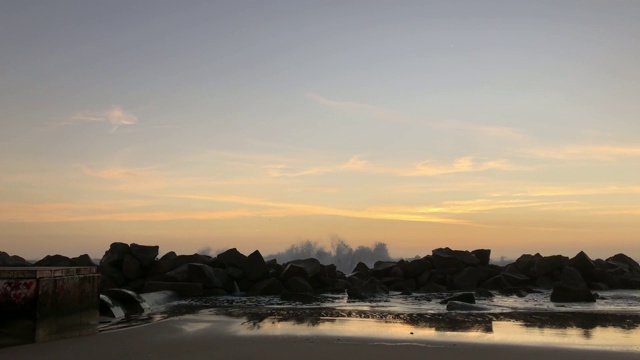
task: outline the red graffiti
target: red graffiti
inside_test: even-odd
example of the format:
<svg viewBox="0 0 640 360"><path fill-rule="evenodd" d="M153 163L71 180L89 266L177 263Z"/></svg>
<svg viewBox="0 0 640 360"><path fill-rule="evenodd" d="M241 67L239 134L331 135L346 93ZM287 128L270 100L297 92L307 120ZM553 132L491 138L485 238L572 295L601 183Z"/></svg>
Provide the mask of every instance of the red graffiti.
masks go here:
<svg viewBox="0 0 640 360"><path fill-rule="evenodd" d="M30 279L28 280L0 280L0 304L11 302L17 305L24 305L35 299L35 280Z"/></svg>

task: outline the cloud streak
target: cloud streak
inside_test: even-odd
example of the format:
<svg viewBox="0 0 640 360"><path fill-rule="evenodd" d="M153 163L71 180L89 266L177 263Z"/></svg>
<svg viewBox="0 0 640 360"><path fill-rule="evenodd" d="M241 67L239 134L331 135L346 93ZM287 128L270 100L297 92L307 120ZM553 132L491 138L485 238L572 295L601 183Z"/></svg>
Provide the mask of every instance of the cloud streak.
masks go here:
<svg viewBox="0 0 640 360"><path fill-rule="evenodd" d="M72 125L83 123L105 123L111 125L110 132L115 133L121 126L131 126L138 123L138 117L127 111L126 111L120 106L113 106L112 108L106 111L96 112L79 112L57 125L59 126Z"/></svg>
<svg viewBox="0 0 640 360"><path fill-rule="evenodd" d="M437 121L429 120L408 116L368 104L330 99L315 93L307 93L306 97L310 100L320 105L340 110L359 114L385 121L397 123L417 124L429 127L435 129L463 131L487 137L499 138L512 141L520 141L525 139L525 135L517 129L505 127L481 125L458 120L445 120Z"/></svg>
<svg viewBox="0 0 640 360"><path fill-rule="evenodd" d="M373 174L383 174L401 177L427 177L458 173L466 173L481 172L489 170L513 171L524 170L524 167L514 165L509 161L505 159L485 160L479 160L472 156L468 156L459 158L450 163L443 163L431 160L426 160L405 168L397 167L391 167L376 165L362 158L362 156L356 155L349 159L347 162L336 165L321 166L305 168L291 166L283 164L268 166L267 170L270 176L275 177L295 177L319 175L328 173L351 172L359 172Z"/></svg>
<svg viewBox="0 0 640 360"><path fill-rule="evenodd" d="M532 156L545 159L560 160L587 160L612 161L624 158L636 158L640 157L640 146L623 146L602 144L600 145L570 145L552 148L541 148L530 150L528 153Z"/></svg>

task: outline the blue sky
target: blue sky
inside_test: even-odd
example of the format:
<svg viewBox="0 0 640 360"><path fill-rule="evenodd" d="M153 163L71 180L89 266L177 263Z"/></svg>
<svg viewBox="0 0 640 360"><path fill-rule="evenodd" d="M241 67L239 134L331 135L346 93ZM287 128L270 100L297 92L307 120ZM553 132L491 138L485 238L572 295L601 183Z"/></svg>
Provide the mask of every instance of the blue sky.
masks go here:
<svg viewBox="0 0 640 360"><path fill-rule="evenodd" d="M0 10L0 249L33 257L52 252L100 252L114 240L159 243L165 251L192 252L201 247L276 250L303 239L327 241L334 233L357 245L383 241L399 255L413 256L443 245L459 248L492 247L496 253L591 251L596 257L623 251L640 258L636 224L640 215L640 129L639 2L615 1L117 1L2 2Z"/></svg>

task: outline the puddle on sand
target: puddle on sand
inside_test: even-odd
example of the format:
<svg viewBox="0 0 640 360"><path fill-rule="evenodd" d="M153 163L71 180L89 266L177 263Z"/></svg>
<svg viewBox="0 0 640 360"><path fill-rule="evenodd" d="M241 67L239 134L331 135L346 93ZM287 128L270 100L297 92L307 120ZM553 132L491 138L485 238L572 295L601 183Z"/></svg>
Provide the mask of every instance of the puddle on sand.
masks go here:
<svg viewBox="0 0 640 360"><path fill-rule="evenodd" d="M591 329L569 328L544 328L527 326L521 323L509 321L493 321L483 327L461 331L449 331L445 328L427 327L418 327L395 321L383 321L371 319L335 318L322 318L312 323L298 323L291 321L283 321L277 318L267 318L259 322L247 320L239 323L231 328L233 332L242 335L255 335L322 336L337 338L348 338L352 337L409 342L427 341L487 343L538 346L555 346L591 349L640 352L640 329L625 330L620 328L598 327ZM214 321L217 316L213 316Z"/></svg>

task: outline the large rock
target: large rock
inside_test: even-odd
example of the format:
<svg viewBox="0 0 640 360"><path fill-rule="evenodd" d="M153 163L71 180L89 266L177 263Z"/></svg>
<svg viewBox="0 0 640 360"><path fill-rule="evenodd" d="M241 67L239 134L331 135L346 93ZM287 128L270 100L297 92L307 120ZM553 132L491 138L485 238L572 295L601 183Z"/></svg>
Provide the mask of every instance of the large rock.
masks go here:
<svg viewBox="0 0 640 360"><path fill-rule="evenodd" d="M16 255L10 256L8 253L0 251L0 266L3 267L29 266L33 265L21 257Z"/></svg>
<svg viewBox="0 0 640 360"><path fill-rule="evenodd" d="M640 273L640 264L639 264L634 260L628 256L624 254L620 253L609 258L607 260L608 263L620 264L624 264L627 265L627 269L632 273Z"/></svg>
<svg viewBox="0 0 640 360"><path fill-rule="evenodd" d="M316 259L312 258L307 259L295 260L288 263L282 273L282 278L285 280L295 276L301 276L307 279L319 274L321 271L321 266L320 262Z"/></svg>
<svg viewBox="0 0 640 360"><path fill-rule="evenodd" d="M188 280L191 282L200 283L205 289L218 288L223 289L230 293L234 293L238 292L235 282L229 277L226 269L214 268L204 264L192 263L186 265L187 267Z"/></svg>
<svg viewBox="0 0 640 360"><path fill-rule="evenodd" d="M39 266L48 267L66 267L71 266L71 258L61 255L57 254L55 255L49 255L33 264L37 267Z"/></svg>
<svg viewBox="0 0 640 360"><path fill-rule="evenodd" d="M155 246L139 245L133 242L130 246L131 253L139 262L144 268L150 266L157 257L159 253L159 246Z"/></svg>
<svg viewBox="0 0 640 360"><path fill-rule="evenodd" d="M559 271L564 267L568 265L569 261L568 257L560 255L553 255L539 258L536 262L534 266L533 271L537 276L541 276L553 274L554 272Z"/></svg>
<svg viewBox="0 0 640 360"><path fill-rule="evenodd" d="M480 264L485 266L489 265L490 260L491 250L489 249L477 249L470 252L479 260Z"/></svg>
<svg viewBox="0 0 640 360"><path fill-rule="evenodd" d="M255 284L247 291L247 295L252 296L280 295L283 292L284 288L283 284L277 279L273 278L269 278L259 282Z"/></svg>
<svg viewBox="0 0 640 360"><path fill-rule="evenodd" d="M121 269L126 255L131 254L131 250L128 244L123 243L119 242L113 242L103 256L100 262L100 266L110 266L117 269Z"/></svg>
<svg viewBox="0 0 640 360"><path fill-rule="evenodd" d="M432 263L428 260L424 258L420 258L422 259L417 259L410 261L407 265L405 269L405 277L409 278L413 278L417 279L419 277L424 273L432 269L433 267Z"/></svg>
<svg viewBox="0 0 640 360"><path fill-rule="evenodd" d="M170 282L166 282L150 281L145 283L143 290L144 293L151 292L164 291L168 290L173 291L185 297L195 297L202 296L204 293L202 285L198 283Z"/></svg>
<svg viewBox="0 0 640 360"><path fill-rule="evenodd" d="M470 304L474 304L476 303L474 294L472 293L462 293L447 298L441 301L440 300L440 304L446 304L450 302L451 301L455 301L462 302Z"/></svg>
<svg viewBox="0 0 640 360"><path fill-rule="evenodd" d="M568 266L563 269L559 280L560 284L570 287L586 289L588 287L586 282L579 271L572 267Z"/></svg>
<svg viewBox="0 0 640 360"><path fill-rule="evenodd" d="M594 263L588 255L581 250L576 256L569 260L569 266L570 266L576 269L587 279L593 279L595 272L596 268Z"/></svg>
<svg viewBox="0 0 640 360"><path fill-rule="evenodd" d="M469 267L459 273L454 276L453 281L453 285L457 290L470 291L475 291L480 280L481 273L480 275L477 268Z"/></svg>
<svg viewBox="0 0 640 360"><path fill-rule="evenodd" d="M188 265L189 264L183 264L172 270L166 273L164 277L167 280L173 282L190 282L189 276Z"/></svg>
<svg viewBox="0 0 640 360"><path fill-rule="evenodd" d="M217 259L223 263L226 267L230 266L234 266L238 268L241 268L243 264L247 257L243 254L239 252L236 248L233 248L228 250L217 255Z"/></svg>
<svg viewBox="0 0 640 360"><path fill-rule="evenodd" d="M362 262L358 262L358 263L353 270L352 273L356 273L357 272L361 273L365 275L368 275L370 271L370 269L366 264Z"/></svg>
<svg viewBox="0 0 640 360"><path fill-rule="evenodd" d="M260 252L256 250L247 257L243 263L241 269L243 273L245 278L251 281L255 281L267 276L269 272L269 268Z"/></svg>
<svg viewBox="0 0 640 360"><path fill-rule="evenodd" d="M499 275L489 279L481 284L480 287L489 290L501 290L512 287L511 283L506 279L504 275Z"/></svg>
<svg viewBox="0 0 640 360"><path fill-rule="evenodd" d="M286 281L286 288L294 293L312 293L313 289L311 285L302 277L297 276L291 278Z"/></svg>
<svg viewBox="0 0 640 360"><path fill-rule="evenodd" d="M398 281L393 283L388 286L391 291L396 291L400 292L405 293L405 294L414 292L418 287L417 281L412 278L408 278L410 279L406 279Z"/></svg>
<svg viewBox="0 0 640 360"><path fill-rule="evenodd" d="M563 270L558 283L553 288L550 300L553 302L567 303L565 302L595 302L595 298L589 289L586 282L581 275L579 271L572 267L568 266L563 269Z"/></svg>
<svg viewBox="0 0 640 360"><path fill-rule="evenodd" d="M371 275L374 276L379 279L390 276L393 269L397 267L397 263L396 262L388 261L378 261L376 262L375 262L373 267L371 270Z"/></svg>
<svg viewBox="0 0 640 360"><path fill-rule="evenodd" d="M543 257L539 254L532 255L530 254L522 254L512 265L521 273L528 276L533 276L533 269L537 261Z"/></svg>
<svg viewBox="0 0 640 360"><path fill-rule="evenodd" d="M487 306L458 301L449 301L446 307L447 311L488 311L492 310L491 308Z"/></svg>
<svg viewBox="0 0 640 360"><path fill-rule="evenodd" d="M550 300L553 302L561 303L578 302L595 302L596 300L591 291L587 288L576 288L570 287L563 285L556 285L553 289Z"/></svg>
<svg viewBox="0 0 640 360"><path fill-rule="evenodd" d="M97 266L88 254L84 254L77 257L75 257L70 259L71 263L71 266L84 267L92 267Z"/></svg>
<svg viewBox="0 0 640 360"><path fill-rule="evenodd" d="M125 257L122 267L122 272L124 276L131 280L136 279L140 279L144 277L145 273L138 259L132 255L128 254Z"/></svg>
<svg viewBox="0 0 640 360"><path fill-rule="evenodd" d="M198 254L186 255L182 255L172 256L173 254L169 253L161 258L160 260L153 262L153 263L149 271L149 275L162 275L167 273L181 266L191 263L207 264L211 261L211 257L204 255Z"/></svg>
<svg viewBox="0 0 640 360"><path fill-rule="evenodd" d="M470 251L452 250L448 248L440 248L432 251L432 261L436 269L453 268L461 269L468 266L475 266L480 264L480 262Z"/></svg>
<svg viewBox="0 0 640 360"><path fill-rule="evenodd" d="M388 294L388 290L375 278L371 277L361 284L353 285L347 289L347 294L349 299L364 300L369 299L376 296L384 294Z"/></svg>

